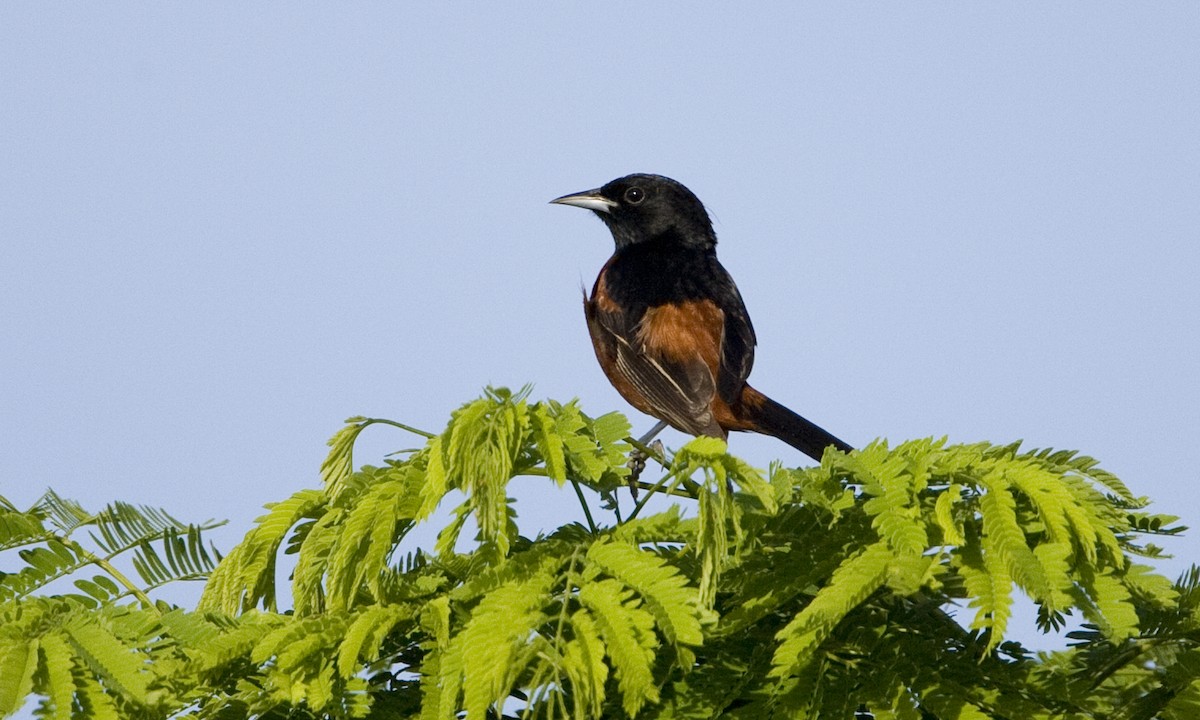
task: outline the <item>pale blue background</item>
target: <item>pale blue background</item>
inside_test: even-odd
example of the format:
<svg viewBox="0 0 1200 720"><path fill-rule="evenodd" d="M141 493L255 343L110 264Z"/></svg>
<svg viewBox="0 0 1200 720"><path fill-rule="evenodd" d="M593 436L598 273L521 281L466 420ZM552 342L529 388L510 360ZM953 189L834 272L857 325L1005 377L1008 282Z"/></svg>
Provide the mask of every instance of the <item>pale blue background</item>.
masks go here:
<svg viewBox="0 0 1200 720"><path fill-rule="evenodd" d="M597 369L583 324L579 297L612 248L604 226L585 212L545 203L635 170L664 173L687 183L714 212L722 259L738 281L761 338L754 384L853 443L932 436L1082 449L1191 524L1200 524L1200 320L1200 4L861 4L707 6L660 3L396 5L279 3L4 3L0 8L0 493L26 506L48 486L97 508L113 498L164 506L185 518L230 517L231 526L213 536L228 549L267 502L315 484L326 440L349 414L381 415L434 430L486 384L536 384L535 397L580 398L591 413L627 408ZM526 533L579 517L571 494L525 479L515 483ZM777 440L736 435L732 449L758 463L807 461ZM414 444L397 430L370 429L358 460ZM1172 576L1200 554L1199 532L1171 546L1182 558L1163 565Z"/></svg>

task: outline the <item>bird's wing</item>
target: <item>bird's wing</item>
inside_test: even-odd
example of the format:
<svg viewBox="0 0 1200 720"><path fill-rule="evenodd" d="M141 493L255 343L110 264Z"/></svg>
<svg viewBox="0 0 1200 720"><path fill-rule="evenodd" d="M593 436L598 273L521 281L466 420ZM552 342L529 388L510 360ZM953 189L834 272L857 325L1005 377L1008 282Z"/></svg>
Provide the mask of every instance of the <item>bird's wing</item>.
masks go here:
<svg viewBox="0 0 1200 720"><path fill-rule="evenodd" d="M724 323L721 344L720 367L717 373L717 390L721 399L731 405L736 405L753 365L756 336L744 303L734 282L721 268L724 275L718 293L718 299L723 315Z"/></svg>
<svg viewBox="0 0 1200 720"><path fill-rule="evenodd" d="M694 435L726 436L713 417L711 404L716 391L714 375L715 362L709 363L689 337L687 326L678 325L679 315L668 310L669 306L649 309L636 319L621 311L607 311L596 303L588 303L588 326L597 352L617 390L639 409L666 421L674 427ZM707 343L713 348L714 361L720 337Z"/></svg>

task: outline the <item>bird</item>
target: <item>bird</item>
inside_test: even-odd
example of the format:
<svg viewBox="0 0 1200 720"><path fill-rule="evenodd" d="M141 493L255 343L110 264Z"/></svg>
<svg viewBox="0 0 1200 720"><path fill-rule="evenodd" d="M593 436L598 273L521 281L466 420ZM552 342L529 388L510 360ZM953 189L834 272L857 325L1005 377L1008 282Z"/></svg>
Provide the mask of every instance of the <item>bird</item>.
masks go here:
<svg viewBox="0 0 1200 720"><path fill-rule="evenodd" d="M716 254L717 237L706 208L694 193L678 181L656 174L632 174L613 180L599 188L557 197L551 203L589 209L607 225L616 249L601 270L589 294L584 290L584 314L598 362L615 389L633 407L682 432L727 440L729 431L755 432L775 437L819 462L828 446L849 453L853 447L747 384L754 360L756 336L740 292Z"/></svg>

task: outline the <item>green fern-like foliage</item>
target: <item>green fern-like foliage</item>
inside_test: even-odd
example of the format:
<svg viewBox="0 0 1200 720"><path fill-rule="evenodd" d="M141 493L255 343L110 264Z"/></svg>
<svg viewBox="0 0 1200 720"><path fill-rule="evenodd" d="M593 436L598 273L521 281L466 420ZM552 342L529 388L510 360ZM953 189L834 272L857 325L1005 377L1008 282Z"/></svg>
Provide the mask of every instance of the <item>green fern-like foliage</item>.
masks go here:
<svg viewBox="0 0 1200 720"><path fill-rule="evenodd" d="M143 508L114 505L103 523L58 497L28 512L0 507L0 547L17 551L20 568L0 579L0 713L10 713L32 695L43 717L369 718L851 718L1190 718L1200 707L1200 570L1172 583L1147 564L1161 553L1149 540L1181 531L1089 458L1070 453L922 439L893 446L879 441L849 455L829 449L818 467L759 471L727 453L724 442L701 437L662 459L663 476L635 483L642 493L632 508L626 498L629 423L619 414L589 417L575 403L531 402L527 393L495 389L455 411L442 433L425 433L392 421L355 417L331 440L320 489L304 489L273 505L212 573L195 612L151 603L147 594L165 582L202 576L212 570L195 528ZM522 533L507 484L520 476L536 476L580 499L587 523L565 525L535 537ZM421 448L357 470L352 452L359 433L377 423L422 435ZM1034 655L1013 641L1013 605L1024 598L1037 605L1039 630L1052 633L1073 624L1068 650ZM415 547L410 531L450 512L433 547ZM91 566L104 572L76 583L81 593L51 594L51 584ZM139 581L108 571L128 551ZM649 515L647 500L664 494L676 499L665 511ZM84 526L92 528L87 547L73 538Z"/></svg>
<svg viewBox="0 0 1200 720"><path fill-rule="evenodd" d="M203 532L220 523L184 524L161 510L116 502L93 514L76 503L49 492L30 509L22 511L0 497L0 558L17 558L19 570L0 573L0 714L14 713L31 693L41 698L35 714L56 719L89 716L110 718L162 717L171 705L171 671L186 659L161 623L168 607L151 599L152 592L170 582L206 579L220 557L203 539ZM51 588L72 582L75 592L51 592Z"/></svg>

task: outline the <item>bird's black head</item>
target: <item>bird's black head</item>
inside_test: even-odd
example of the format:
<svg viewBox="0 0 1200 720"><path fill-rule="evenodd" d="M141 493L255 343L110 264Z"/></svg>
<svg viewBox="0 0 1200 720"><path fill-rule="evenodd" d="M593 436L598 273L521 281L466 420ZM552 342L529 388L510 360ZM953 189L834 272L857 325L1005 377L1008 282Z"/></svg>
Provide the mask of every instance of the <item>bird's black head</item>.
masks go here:
<svg viewBox="0 0 1200 720"><path fill-rule="evenodd" d="M650 174L633 174L611 181L600 188L557 198L550 202L590 209L605 222L612 234L618 249L652 240L665 240L707 250L715 247L716 239L708 213L699 199L681 183L663 176Z"/></svg>

